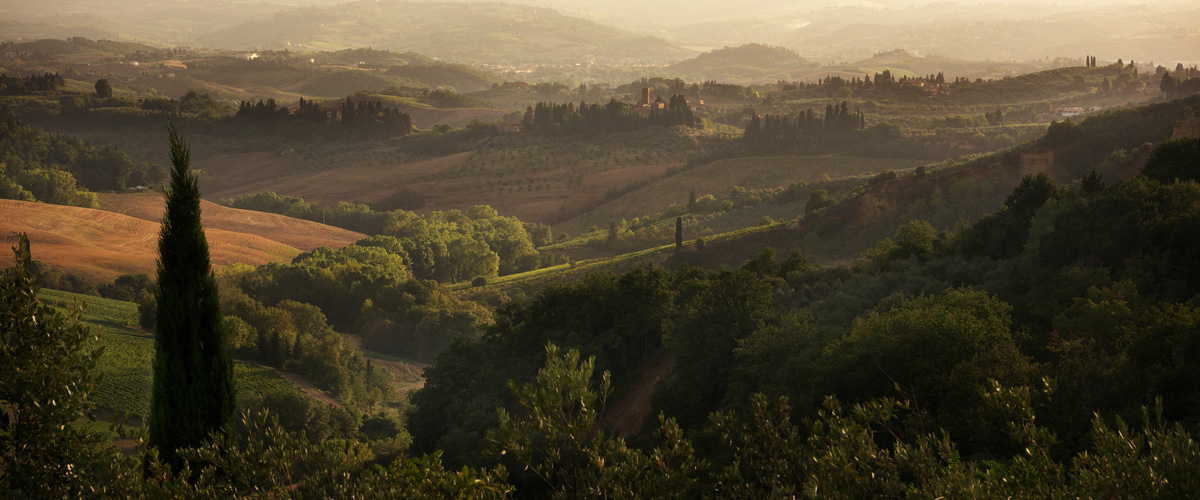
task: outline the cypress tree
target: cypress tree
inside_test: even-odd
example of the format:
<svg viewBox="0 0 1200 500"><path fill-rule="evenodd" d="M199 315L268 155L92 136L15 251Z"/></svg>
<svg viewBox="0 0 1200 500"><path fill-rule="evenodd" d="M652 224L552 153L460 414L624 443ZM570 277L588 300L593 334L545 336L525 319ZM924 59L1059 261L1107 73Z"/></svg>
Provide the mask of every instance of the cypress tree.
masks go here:
<svg viewBox="0 0 1200 500"><path fill-rule="evenodd" d="M682 249L683 241L683 228L682 217L677 217L675 233L676 249L677 252Z"/></svg>
<svg viewBox="0 0 1200 500"><path fill-rule="evenodd" d="M172 166L170 186L165 195L166 208L160 233L156 296L157 306L153 389L149 425L149 445L158 449L161 456L176 469L182 467L182 460L177 454L177 449L199 446L209 434L222 429L230 419L235 409L235 391L231 356L222 323L217 285L211 267L208 247L201 220L200 197L197 177L189 171L190 149L172 125L169 129L170 151Z"/></svg>

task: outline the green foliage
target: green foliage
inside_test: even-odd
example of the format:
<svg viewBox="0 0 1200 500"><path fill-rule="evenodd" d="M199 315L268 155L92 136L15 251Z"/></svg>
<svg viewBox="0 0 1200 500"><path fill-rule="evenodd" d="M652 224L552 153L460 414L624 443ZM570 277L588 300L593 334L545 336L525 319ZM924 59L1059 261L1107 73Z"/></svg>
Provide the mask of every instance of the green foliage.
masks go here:
<svg viewBox="0 0 1200 500"><path fill-rule="evenodd" d="M985 293L962 290L952 290L940 295L909 299L856 320L848 336L827 348L825 368L813 395L826 394L861 397L883 397L897 388L938 417L938 426L945 429L962 445L982 446L1000 431L988 428L988 415L978 413L983 404L979 397L989 380L998 380L1011 387L1028 384L1032 368L1028 359L1021 354L1010 332L1010 306ZM848 366L870 367L870 370L848 371Z"/></svg>
<svg viewBox="0 0 1200 500"><path fill-rule="evenodd" d="M811 192L809 199L806 204L805 209L806 214L817 211L832 205L836 204L837 200L830 197L827 191L822 189L818 189Z"/></svg>
<svg viewBox="0 0 1200 500"><path fill-rule="evenodd" d="M1181 138L1164 142L1155 148L1142 170L1142 174L1150 179L1165 183L1169 183L1176 180L1187 180L1200 181L1200 139L1190 138Z"/></svg>
<svg viewBox="0 0 1200 500"><path fill-rule="evenodd" d="M530 233L517 218L499 216L495 210L483 204L466 210L436 211L421 215L405 210L377 212L366 206L342 202L333 207L327 208L307 203L303 199L266 192L222 202L227 206L282 214L287 216L325 222L337 226L378 236L356 243L360 247L381 247L404 259L404 266L417 278L446 282L465 281L477 276L488 276L532 270L539 265L539 256Z"/></svg>
<svg viewBox="0 0 1200 500"><path fill-rule="evenodd" d="M94 85L96 97L103 99L112 97L112 87L109 81L102 78L97 80Z"/></svg>
<svg viewBox="0 0 1200 500"><path fill-rule="evenodd" d="M135 162L124 153L112 146L94 147L83 141L49 134L37 128L17 122L0 123L0 196L8 198L87 207L96 207L95 195L86 190L120 190L137 185L155 186L164 178L160 168L144 163Z"/></svg>
<svg viewBox="0 0 1200 500"><path fill-rule="evenodd" d="M712 409L721 408L726 399L735 396L729 392L729 381L734 365L734 347L753 332L770 324L774 319L771 302L771 287L760 274L746 269L718 272L710 275L699 273L684 276L674 305L675 311L662 340L667 350L674 358L675 368L670 377L660 383L654 395L655 407L679 421L686 428L697 425Z"/></svg>
<svg viewBox="0 0 1200 500"><path fill-rule="evenodd" d="M504 380L526 383L534 377L541 360L537 346L553 343L596 357L596 367L612 372L617 388L629 383L640 367L660 349L665 318L673 308L672 278L664 271L643 266L619 278L611 275L591 275L573 285L552 285L530 304L509 303L497 311L494 325L478 340L461 340L452 344L425 373L426 384L411 397L416 406L408 421L417 450L442 449L451 463L478 463L486 431L495 426L492 410L509 402Z"/></svg>
<svg viewBox="0 0 1200 500"><path fill-rule="evenodd" d="M194 173L189 171L190 149L172 126L169 131L173 167L160 238L156 294L156 335L154 365L154 385L149 418L150 446L157 448L175 470L183 465L175 450L198 445L210 434L223 428L232 416L236 402L232 360L222 323L218 291L209 258L208 246L201 221L199 183Z"/></svg>
<svg viewBox="0 0 1200 500"><path fill-rule="evenodd" d="M545 366L539 370L534 381L519 388L510 381L510 387L523 411L515 416L503 409L499 409L499 427L488 434L494 448L505 462L513 462L535 475L541 484L531 486L531 490L547 488L551 498L687 498L696 488L696 471L700 464L695 458L691 446L683 440L681 431L673 421L662 418L659 436L665 443L650 452L649 456L636 449L629 448L622 439L608 436L601 427L600 416L611 390L607 371L601 376L599 388L592 389L595 358L580 362L580 352L572 350L562 355L555 345L547 344Z"/></svg>
<svg viewBox="0 0 1200 500"><path fill-rule="evenodd" d="M381 465L371 465L376 456L362 443L337 439L314 443L306 434L288 431L267 412L252 414L248 412L241 417L242 433L234 439L208 442L180 453L197 468L194 472L186 469L175 475L152 465L144 489L146 496L154 498L241 498L263 496L295 498L411 498L430 499L451 497L471 499L503 498L512 488L502 483L503 472L463 470L454 473L443 469L437 456L398 459Z"/></svg>
<svg viewBox="0 0 1200 500"><path fill-rule="evenodd" d="M153 381L154 336L128 327L137 320L139 313L135 304L92 296L43 289L38 293L39 299L64 311L75 301L85 306L81 319L97 333L89 344L89 349L104 349L93 371L98 380L91 394L92 400L98 408L141 418L149 413ZM267 368L239 363L234 366L240 405L265 393L287 390L299 392L295 386Z"/></svg>
<svg viewBox="0 0 1200 500"><path fill-rule="evenodd" d="M339 331L360 333L366 345L373 350L425 360L430 359L447 346L453 338L476 336L478 326L487 321L487 311L475 303L459 301L432 283L415 279L409 268L410 258L404 244L416 245L410 240L401 241L389 236L376 236L335 251L324 248L301 254L288 264L272 263L233 277L238 286L253 300L237 307L235 313L248 321L257 333L256 358L273 365L287 367L285 361L295 353L293 341L306 335L314 335L323 349L311 352L316 358L325 359L320 365L337 366L355 360L327 326L295 336L294 329L284 326L290 322L283 319L251 321L251 317L290 317L286 312L269 313L285 302L316 306L327 319L331 327ZM342 393L336 380L346 380L350 387L357 387L356 374L347 379L344 375L358 373L362 367L352 363L331 378L329 389ZM469 239L484 248L485 244Z"/></svg>
<svg viewBox="0 0 1200 500"><path fill-rule="evenodd" d="M326 318L318 307L285 299L272 307L267 307L252 299L244 298L228 309L231 314L225 320L231 348L239 359L251 360L300 375L317 387L331 393L336 399L364 406L388 402L389 378L384 371L374 369L362 355L326 323Z"/></svg>
<svg viewBox="0 0 1200 500"><path fill-rule="evenodd" d="M882 240L874 247L865 252L860 260L855 262L855 269L864 271L886 267L891 261L902 260L914 257L925 258L933 254L939 237L937 230L929 222L918 220L900 227L893 236Z"/></svg>
<svg viewBox="0 0 1200 500"><path fill-rule="evenodd" d="M80 323L81 307L77 304L65 312L37 301L37 284L30 268L31 258L29 240L20 233L15 248L16 266L3 270L0 285L0 358L5 359L0 368L0 495L36 498L78 497L96 491L94 481L105 472L104 456L112 452L101 445L103 439L90 428L94 418L91 398L95 382L92 371L102 350L92 349L90 329ZM78 427L75 422L82 418L86 422Z"/></svg>
<svg viewBox="0 0 1200 500"><path fill-rule="evenodd" d="M660 96L656 102L646 103L647 108L641 108L612 100L606 104L594 103L589 105L581 102L578 108L572 103L559 104L542 102L527 108L522 123L522 132L545 135L572 134L589 134L633 131L653 126L668 127L679 125L694 126L696 121L693 113L682 93L670 97L669 103L662 101Z"/></svg>
<svg viewBox="0 0 1200 500"><path fill-rule="evenodd" d="M957 244L966 255L986 255L993 258L1004 258L1011 257L1019 253L1027 236L1035 214L1048 201L1062 198L1063 192L1049 175L1042 173L1035 176L1026 174L1021 183L1004 202L1004 208L1000 211L986 216L958 236Z"/></svg>

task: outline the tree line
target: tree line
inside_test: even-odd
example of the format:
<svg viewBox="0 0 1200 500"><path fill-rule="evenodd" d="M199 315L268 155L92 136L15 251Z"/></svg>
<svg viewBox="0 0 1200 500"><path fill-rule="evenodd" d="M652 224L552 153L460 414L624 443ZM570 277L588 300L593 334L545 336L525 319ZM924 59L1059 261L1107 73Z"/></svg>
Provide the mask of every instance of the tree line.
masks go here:
<svg viewBox="0 0 1200 500"><path fill-rule="evenodd" d="M865 125L865 117L860 111L850 112L847 101L840 104L828 104L823 115L817 116L811 108L804 112L797 114L794 119L786 115L765 115L760 119L757 113L753 113L744 131L743 140L747 145L785 147L790 144L810 138L845 133L863 129Z"/></svg>
<svg viewBox="0 0 1200 500"><path fill-rule="evenodd" d="M97 148L81 140L50 134L38 128L18 122L0 123L0 198L89 207L95 207L95 195L90 191L119 191L136 186L155 186L165 178L163 168L144 162L137 162L115 147L110 145Z"/></svg>
<svg viewBox="0 0 1200 500"><path fill-rule="evenodd" d="M20 76L9 76L6 74L0 74L0 95L24 95L39 92L48 92L57 90L65 86L65 82L62 76L56 73L45 72L40 75L34 74L22 77Z"/></svg>
<svg viewBox="0 0 1200 500"><path fill-rule="evenodd" d="M647 109L643 109L613 100L606 104L595 103L589 104L581 102L577 107L571 103L560 104L540 102L528 108L522 120L522 127L525 132L546 135L562 133L573 134L618 132L638 130L650 126L668 127L678 125L695 126L697 120L682 94L672 95L668 102L663 102L660 98ZM657 104L661 104L663 108L659 109Z"/></svg>
<svg viewBox="0 0 1200 500"><path fill-rule="evenodd" d="M295 110L279 106L274 99L260 100L256 103L240 100L235 117L241 119L260 122L269 122L287 120L318 123L340 123L347 128L378 131L391 135L406 135L412 132L411 117L395 108L385 107L382 101L361 99L356 102L348 96L337 108L327 110L318 102L301 98Z"/></svg>

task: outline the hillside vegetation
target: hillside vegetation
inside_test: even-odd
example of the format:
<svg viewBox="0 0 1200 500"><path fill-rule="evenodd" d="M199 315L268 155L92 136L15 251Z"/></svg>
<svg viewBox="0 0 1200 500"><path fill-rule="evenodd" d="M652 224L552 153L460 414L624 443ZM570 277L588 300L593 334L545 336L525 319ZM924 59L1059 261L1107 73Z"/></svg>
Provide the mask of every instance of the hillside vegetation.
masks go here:
<svg viewBox="0 0 1200 500"><path fill-rule="evenodd" d="M45 302L65 307L78 302L84 306L83 321L90 327L95 338L92 347L101 347L105 350L95 369L101 380L95 390L95 402L100 408L112 412L122 412L139 418L149 414L152 379L151 365L154 354L154 335L138 328L138 307L134 303L52 290L42 290L38 297ZM235 366L235 375L239 396L243 404L273 392L299 392L296 387L277 374L260 366L240 363Z"/></svg>
<svg viewBox="0 0 1200 500"><path fill-rule="evenodd" d="M748 44L737 47L726 47L701 54L693 58L667 66L666 71L688 79L705 81L740 82L760 82L802 79L806 69L815 65L807 61L794 51L786 48L760 44Z"/></svg>

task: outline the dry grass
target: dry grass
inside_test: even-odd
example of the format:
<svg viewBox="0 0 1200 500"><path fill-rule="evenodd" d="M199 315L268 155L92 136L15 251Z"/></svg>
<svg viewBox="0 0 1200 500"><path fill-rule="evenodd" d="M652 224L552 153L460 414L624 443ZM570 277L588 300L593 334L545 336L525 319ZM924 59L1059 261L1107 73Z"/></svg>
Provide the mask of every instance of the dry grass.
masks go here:
<svg viewBox="0 0 1200 500"><path fill-rule="evenodd" d="M274 214L230 208L206 201L201 201L203 221L207 228L254 235L279 242L303 251L307 251L319 247L341 248L365 237L364 234L313 222ZM123 214L157 224L161 220L164 208L162 196L158 193L112 194L101 193L97 195L100 208L106 211Z"/></svg>
<svg viewBox="0 0 1200 500"><path fill-rule="evenodd" d="M56 268L76 273L90 280L109 281L124 273L154 273L160 223L107 211L11 200L0 200L0 234L11 235L17 232L28 233L32 246L33 258ZM289 260L301 252L297 248L260 236L209 227L206 231L213 265L218 266L240 263L254 265Z"/></svg>

